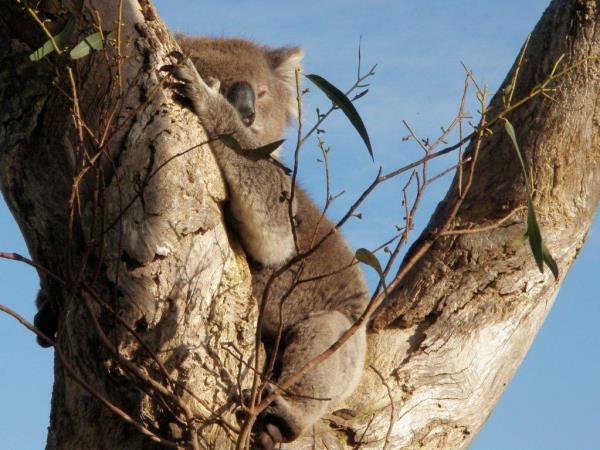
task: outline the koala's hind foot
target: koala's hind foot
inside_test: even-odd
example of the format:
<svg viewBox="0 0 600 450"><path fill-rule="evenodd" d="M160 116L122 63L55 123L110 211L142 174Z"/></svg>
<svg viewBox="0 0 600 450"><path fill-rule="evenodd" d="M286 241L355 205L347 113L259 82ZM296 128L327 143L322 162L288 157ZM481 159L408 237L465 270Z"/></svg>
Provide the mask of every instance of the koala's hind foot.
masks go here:
<svg viewBox="0 0 600 450"><path fill-rule="evenodd" d="M364 367L366 351L366 333L363 325L338 349L312 369L307 372L282 395L277 396L258 417L255 429L257 448L261 450L271 450L280 442L291 442L312 426L333 404L342 401L356 388ZM290 327L285 334L281 363L283 369L278 381L282 382L294 375L313 358L328 350L352 324L346 316L337 311L320 311L311 314L305 319ZM264 397L274 390L271 386L267 388Z"/></svg>
<svg viewBox="0 0 600 450"><path fill-rule="evenodd" d="M52 306L45 292L41 288L36 299L36 303L38 310L34 318L34 326L45 335L53 340L57 331L57 317L53 310ZM37 339L37 343L42 347L47 348L52 346L52 344L38 336Z"/></svg>
<svg viewBox="0 0 600 450"><path fill-rule="evenodd" d="M291 417L291 412L285 399L281 396L277 396L269 405L258 417L253 428L254 439L254 444L252 448L258 450L273 450L277 444L290 442L296 439L302 431L289 422L285 419ZM250 405L251 393L251 389L243 390L241 402L246 405ZM271 384L269 384L263 389L262 397L266 399L276 388ZM246 412L240 409L236 415L240 423L247 418Z"/></svg>

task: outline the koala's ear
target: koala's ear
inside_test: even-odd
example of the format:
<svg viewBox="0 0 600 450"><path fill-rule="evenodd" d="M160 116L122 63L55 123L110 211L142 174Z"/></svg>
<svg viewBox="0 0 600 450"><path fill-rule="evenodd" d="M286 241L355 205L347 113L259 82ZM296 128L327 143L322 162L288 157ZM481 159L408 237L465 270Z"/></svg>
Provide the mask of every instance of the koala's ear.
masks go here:
<svg viewBox="0 0 600 450"><path fill-rule="evenodd" d="M289 87L295 91L295 72L296 68L301 68L301 62L304 56L304 50L300 47L285 47L281 48L267 50L266 55L271 67L279 78L289 85Z"/></svg>
<svg viewBox="0 0 600 450"><path fill-rule="evenodd" d="M304 50L300 47L284 47L276 49L270 49L266 51L266 56L269 63L276 76L286 85L290 93L289 100L287 107L288 113L288 119L297 116L298 111L296 97L296 81L295 72L296 68L301 68L301 62L304 56Z"/></svg>

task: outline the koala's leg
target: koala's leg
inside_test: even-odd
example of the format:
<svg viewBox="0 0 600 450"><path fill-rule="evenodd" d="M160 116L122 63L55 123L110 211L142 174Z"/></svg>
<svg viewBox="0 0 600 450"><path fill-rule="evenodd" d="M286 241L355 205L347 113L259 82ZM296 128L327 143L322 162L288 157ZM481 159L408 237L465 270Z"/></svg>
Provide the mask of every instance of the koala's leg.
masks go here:
<svg viewBox="0 0 600 450"><path fill-rule="evenodd" d="M46 293L43 289L40 289L36 299L36 303L38 310L34 318L34 325L37 329L53 340L57 331L57 317L54 311ZM42 347L46 348L51 346L51 344L45 340L37 336L37 343Z"/></svg>
<svg viewBox="0 0 600 450"><path fill-rule="evenodd" d="M259 419L259 433L257 442L261 450L270 450L279 442L291 442L309 428L326 413L331 404L342 400L352 393L358 384L364 367L366 351L366 335L364 325L340 348L315 368L307 373L283 395L278 397L268 406ZM292 326L286 333L282 359L282 370L279 380L284 381L295 373L311 359L327 350L352 324L346 316L336 311L321 311L312 314L306 319Z"/></svg>
<svg viewBox="0 0 600 450"><path fill-rule="evenodd" d="M229 187L231 210L246 251L258 262L267 266L277 266L288 260L295 252L288 200L291 189L291 178L279 167L267 160L253 160L239 154L217 140L211 143L211 148ZM255 149L266 143L259 143L251 131L244 125L235 109L219 91L218 85L209 86L200 76L191 62L186 59L173 72L174 76L183 83L177 90L191 101L194 112L199 116L210 138L225 134L232 134L243 149Z"/></svg>

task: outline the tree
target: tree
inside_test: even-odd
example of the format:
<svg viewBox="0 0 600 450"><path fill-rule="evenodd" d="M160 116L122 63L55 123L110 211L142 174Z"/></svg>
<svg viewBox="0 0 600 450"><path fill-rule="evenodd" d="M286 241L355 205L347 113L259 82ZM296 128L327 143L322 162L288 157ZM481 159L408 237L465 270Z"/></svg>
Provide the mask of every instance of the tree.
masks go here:
<svg viewBox="0 0 600 450"><path fill-rule="evenodd" d="M156 70L172 46L149 6L140 18L124 3L123 53L146 56L145 66L133 57L121 62L118 81L138 85L149 99L138 112L139 94L106 78L106 63L99 54L80 63L75 78L79 96L74 128L72 124L73 101L49 87L54 73L47 65L23 63L23 59L38 45L40 29L14 6L3 6L3 37L17 38L27 45L12 46L3 38L2 58L7 81L0 96L9 102L1 165L3 191L23 230L35 261L68 279L69 290L45 274L44 283L68 302L70 315L61 339L67 361L101 394L148 424L159 423L156 434L181 427L160 422L168 407L186 409L207 419L212 413L185 394L176 400L166 387L152 386L160 371L127 330L121 328L102 300L122 311L120 318L141 333L153 350L159 352L173 378L210 402L224 402L224 390L218 390L224 367L234 374L239 364L235 353L213 345L197 346L211 337L201 330L214 329L222 333L221 342L232 340L244 356L251 352L252 330L248 324L247 273L239 248L231 257L217 210L208 197L220 199L224 193L208 152L190 152L175 158L159 172L152 171L159 163L203 141L185 115L156 86ZM484 234L449 235L435 242L395 289L375 320L370 363L383 377L368 369L354 407L361 414L346 424L349 438L367 441L385 438L391 412L395 423L389 434L389 448L405 445L454 448L469 441L484 421L528 347L558 288L549 275L539 276L526 246L515 250L506 244L523 232L522 216ZM508 116L517 130L529 130L518 138L535 180L535 201L545 238L564 275L583 242L598 200L598 159L594 144L595 60L567 74L555 96L559 103L537 98ZM593 53L598 44L587 36L597 15L595 2L554 2L533 34L513 98L519 98L547 76L563 51L572 64ZM489 226L525 201L525 192L511 144L500 128L482 142L474 182L451 228ZM116 446L136 447L148 442L101 405L69 378L65 364L57 360L51 444L66 448L94 446L109 430ZM114 108L123 125L110 131L102 148L101 167L73 189L73 177L89 163L82 154L88 135L80 139L75 131L82 129L78 114L101 129L100 116ZM96 222L92 197L98 185L106 184L104 204L96 207L107 214L104 265L93 264L97 255L83 251L90 247L91 224ZM425 243L445 219L456 199L452 189L416 248ZM210 311L186 300L201 285ZM133 379L142 379L133 391L127 357L145 369ZM214 245L224 257L209 267L199 267ZM201 434L206 440L224 439L223 428L216 425ZM158 391L164 404L148 404L142 392L153 389ZM103 24L113 23L114 3L100 9ZM109 343L117 341L124 359L115 364ZM72 86L63 69L57 83L69 92ZM97 100L98 91L113 92L105 105ZM40 15L64 16L56 6ZM124 298L114 298L115 283L124 291ZM81 21L93 24L96 16L85 13ZM218 287L223 297L213 295L206 286ZM391 389L394 408L390 408L386 386ZM77 427L65 411L77 413ZM481 380L481 388L473 390L471 380ZM135 48L128 37L140 35ZM78 323L92 323L95 327L73 327ZM31 23L30 30L12 23ZM133 243L133 232L144 238ZM207 185L197 175L199 166ZM98 82L107 89L92 89ZM91 319L102 311L97 324ZM88 357L100 353L101 361ZM180 395L180 383L172 389ZM108 338L103 344L101 328ZM501 102L499 94L491 105Z"/></svg>

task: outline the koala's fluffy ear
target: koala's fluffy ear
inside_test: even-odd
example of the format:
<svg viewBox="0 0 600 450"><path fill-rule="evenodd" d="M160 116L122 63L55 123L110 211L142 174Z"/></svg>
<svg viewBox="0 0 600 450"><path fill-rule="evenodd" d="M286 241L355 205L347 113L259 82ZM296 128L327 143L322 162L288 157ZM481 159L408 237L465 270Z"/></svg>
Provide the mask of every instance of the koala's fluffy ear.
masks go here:
<svg viewBox="0 0 600 450"><path fill-rule="evenodd" d="M288 83L295 89L295 68L301 68L301 62L304 56L304 50L300 47L284 47L282 48L268 50L266 54L271 67L279 77Z"/></svg>
<svg viewBox="0 0 600 450"><path fill-rule="evenodd" d="M276 49L270 49L266 51L266 55L268 62L278 78L282 80L286 84L288 88L294 95L290 98L289 113L292 117L297 115L297 107L295 98L296 90L296 83L295 72L296 68L301 68L301 63L305 53L301 47L293 46L295 47L284 47Z"/></svg>

